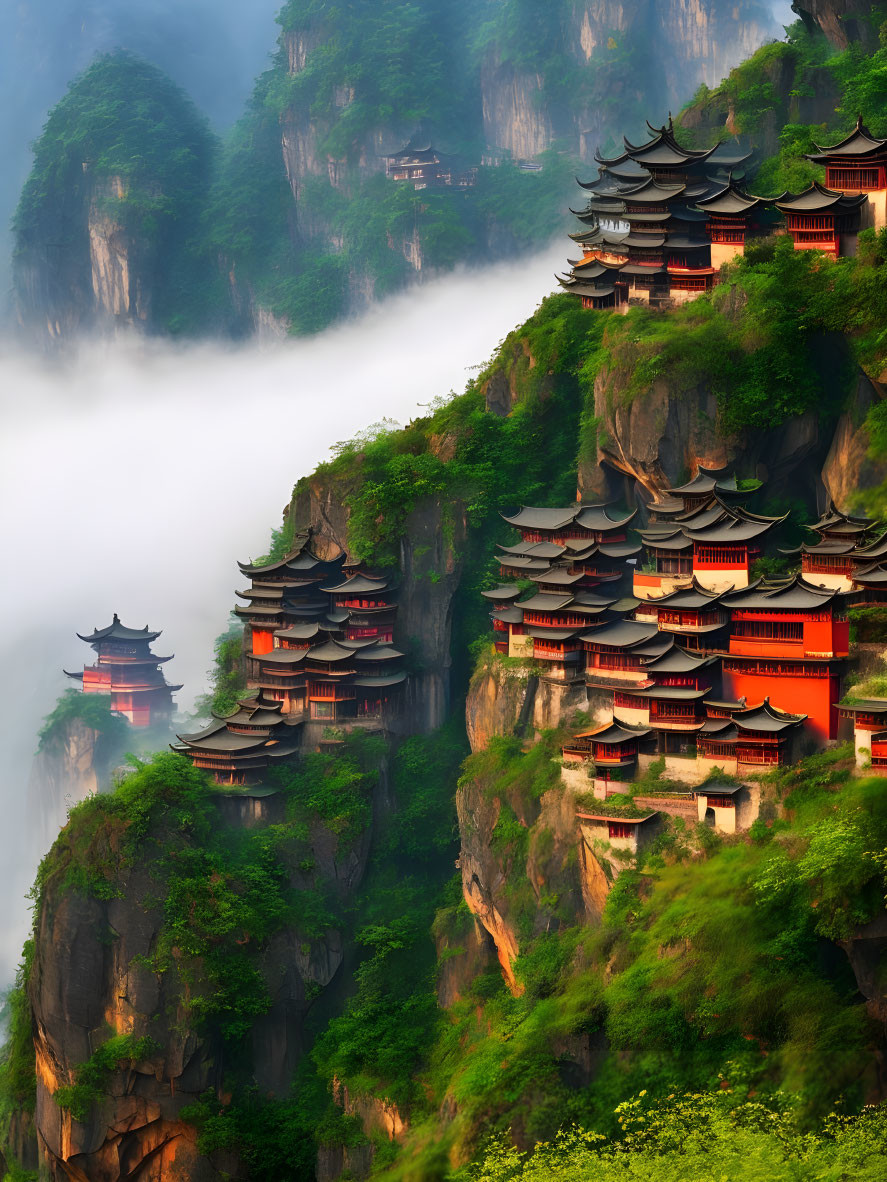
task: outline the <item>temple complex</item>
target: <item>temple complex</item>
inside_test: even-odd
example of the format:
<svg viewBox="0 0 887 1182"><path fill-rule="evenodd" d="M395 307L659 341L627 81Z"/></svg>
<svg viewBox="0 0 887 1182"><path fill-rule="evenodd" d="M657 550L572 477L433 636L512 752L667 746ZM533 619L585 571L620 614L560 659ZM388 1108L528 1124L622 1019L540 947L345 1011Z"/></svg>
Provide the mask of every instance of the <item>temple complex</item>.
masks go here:
<svg viewBox="0 0 887 1182"><path fill-rule="evenodd" d="M392 180L409 182L416 191L432 188L449 187L465 189L476 183L476 167L462 172L454 172L452 158L443 157L429 142L416 143L411 142L402 149L385 157L387 177Z"/></svg>
<svg viewBox="0 0 887 1182"><path fill-rule="evenodd" d="M631 790L631 782L656 760L664 760L665 775L687 785L686 799L662 803L646 797L642 803L690 817L689 810L730 833L755 818L757 798L732 783L710 784L717 770L739 778L784 765L838 740L841 717L854 726L858 759L887 774L887 701L842 704L846 664L850 651L848 608L887 602L887 537L869 517L845 513L832 504L810 528L818 543L782 553L802 566L794 574L768 579L755 576L754 563L786 516L764 516L745 508L757 482L740 482L729 470L700 466L692 478L665 491L648 506L649 525L635 530L634 517L600 505L523 509L504 518L524 540L498 546L495 561L502 582L481 592L489 606L496 652L535 662L537 677L588 708L598 723L570 737L563 747L563 776L573 787L588 785L599 800ZM576 549L588 542L593 529L598 553L608 551L609 569L588 568ZM648 561L640 568L638 536Z"/></svg>
<svg viewBox="0 0 887 1182"><path fill-rule="evenodd" d="M241 787L259 783L268 767L291 758L299 752L298 732L282 713L280 701L267 697L260 691L256 696L240 701L236 710L226 717L215 715L209 725L198 732L176 736L180 742L171 745L172 750L184 755L198 768L206 770L219 785Z"/></svg>
<svg viewBox="0 0 887 1182"><path fill-rule="evenodd" d="M658 129L648 122L650 138L638 147L624 137L624 152L608 159L597 153L598 177L579 183L588 198L583 208L572 210L583 227L569 236L582 251L582 257L569 260L571 271L557 277L562 288L581 299L583 308L626 310L633 304L671 305L695 298L715 285L721 267L743 253L748 239L757 235L789 233L797 250L818 249L835 257L854 254L860 228L887 226L887 141L874 138L859 120L854 131L841 141L807 156L811 162L825 166L825 184L815 182L802 192L769 198L752 195L743 187L740 169L750 156L721 144L706 150L687 149L678 143L672 118Z"/></svg>
<svg viewBox="0 0 887 1182"><path fill-rule="evenodd" d="M134 629L124 626L115 612L111 625L87 635L77 634L79 638L91 646L97 655L95 664L85 666L82 672L65 672L67 676L81 682L83 693L110 694L112 711L124 717L135 727L165 726L169 724L173 711L172 694L183 686L167 684L161 665L171 660L173 656L159 657L151 652L151 644L162 634L144 629Z"/></svg>
<svg viewBox="0 0 887 1182"><path fill-rule="evenodd" d="M859 117L852 133L834 145L818 148L816 153L807 155L807 159L826 168L825 186L829 190L852 195L864 195L865 200L860 209L863 225L879 229L887 225L887 140L873 137Z"/></svg>
<svg viewBox="0 0 887 1182"><path fill-rule="evenodd" d="M321 560L312 550L310 537L288 558L268 564L239 564L242 573L250 578L252 587L237 594L249 603L234 609L249 627L251 644L247 652L247 684L277 703L289 720L319 721L338 724L386 717L397 712L406 675L401 667L403 654L392 646L397 608L389 581L371 576L347 560L344 552L329 560Z"/></svg>

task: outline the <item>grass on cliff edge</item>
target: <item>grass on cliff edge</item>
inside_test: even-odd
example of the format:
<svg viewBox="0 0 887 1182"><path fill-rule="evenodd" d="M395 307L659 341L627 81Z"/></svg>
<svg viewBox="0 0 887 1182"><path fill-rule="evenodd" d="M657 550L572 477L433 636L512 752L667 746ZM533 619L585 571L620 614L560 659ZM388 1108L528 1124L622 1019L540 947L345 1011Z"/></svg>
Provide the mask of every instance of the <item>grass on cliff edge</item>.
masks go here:
<svg viewBox="0 0 887 1182"><path fill-rule="evenodd" d="M525 992L517 998L505 989L496 962L469 981L460 1000L448 1010L421 1081L429 1099L411 1113L417 1128L384 1178L407 1178L425 1156L431 1120L438 1144L461 1160L474 1155L479 1137L507 1131L523 1146L548 1140L572 1121L617 1139L625 1131L613 1111L645 1088L652 1099L720 1088L722 1079L770 1107L784 1105L778 1093L791 1092L789 1121L798 1129L786 1156L815 1150L804 1138L837 1103L855 1111L876 1086L877 1029L871 1024L841 942L883 911L887 852L887 805L881 780L852 778L848 749L840 748L778 773L766 785L770 822L763 821L748 835L689 843L677 821L648 854L639 871L624 871L609 894L600 927L569 921L541 903L548 886L534 882L529 898L532 910L549 918L522 926L516 972ZM512 891L527 874L526 849L540 837L534 826L497 854ZM492 756L504 784L515 784L530 753L506 755ZM455 1113L445 1126L433 1120L439 1109ZM727 1161L733 1150L725 1141L718 1149ZM640 1154L637 1169L650 1165ZM428 1177L450 1176L445 1168Z"/></svg>

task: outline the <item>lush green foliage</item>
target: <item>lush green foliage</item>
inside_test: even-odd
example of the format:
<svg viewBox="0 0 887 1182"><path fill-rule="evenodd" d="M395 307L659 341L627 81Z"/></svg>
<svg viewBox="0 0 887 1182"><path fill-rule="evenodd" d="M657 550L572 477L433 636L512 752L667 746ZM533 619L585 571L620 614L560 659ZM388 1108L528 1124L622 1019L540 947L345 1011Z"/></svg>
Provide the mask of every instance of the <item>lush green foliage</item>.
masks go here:
<svg viewBox="0 0 887 1182"><path fill-rule="evenodd" d="M108 1080L112 1073L126 1063L132 1064L148 1059L160 1048L151 1038L129 1034L110 1037L82 1064L74 1070L74 1083L60 1086L54 1094L54 1098L59 1107L68 1110L75 1120L82 1121L86 1119L91 1107L104 1093Z"/></svg>
<svg viewBox="0 0 887 1182"><path fill-rule="evenodd" d="M34 941L30 938L25 944L22 963L18 969L14 986L9 990L0 1007L0 1029L5 1030L5 1042L0 1051L0 1161L9 1148L11 1121L26 1119L34 1113L36 1102L36 1073L31 1010L27 992L27 985L34 954ZM31 1182L31 1177L9 1160L9 1182Z"/></svg>
<svg viewBox="0 0 887 1182"><path fill-rule="evenodd" d="M22 257L48 249L72 263L88 259L88 234L84 210L91 204L129 232L145 257L143 266L159 279L154 289L155 321L174 333L203 326L216 294L214 275L199 241L198 225L215 160L216 144L206 122L184 93L156 67L125 52L102 55L72 83L66 95L51 112L34 150L34 163L15 216L16 249Z"/></svg>
<svg viewBox="0 0 887 1182"><path fill-rule="evenodd" d="M180 755L161 754L136 769L112 794L91 798L72 809L70 822L39 869L38 892L74 890L104 899L123 896L134 864L150 871L153 900L162 900L162 925L148 964L155 972L172 974L180 986L182 1010L197 1024L205 1023L236 1043L270 1004L259 960L270 935L287 925L308 941L319 938L337 921L325 881L315 870L308 825L318 819L334 832L344 850L369 819L366 798L372 789L381 753L377 743L362 734L349 738L338 756L310 756L303 771L281 776L277 786L286 804L286 821L257 830L231 830L219 824L215 803L216 787Z"/></svg>
<svg viewBox="0 0 887 1182"><path fill-rule="evenodd" d="M129 733L128 724L122 716L112 713L110 695L98 694L86 694L72 687L66 691L46 719L39 732L38 751L59 751L67 736L69 725L76 721L103 735L115 746L124 743Z"/></svg>
<svg viewBox="0 0 887 1182"><path fill-rule="evenodd" d="M213 714L222 716L230 713L236 708L238 699L244 696L246 688L243 653L243 629L232 620L227 631L218 637L214 644L214 666L208 673L210 692L198 698L195 704L196 715L203 717Z"/></svg>
<svg viewBox="0 0 887 1182"><path fill-rule="evenodd" d="M573 468L581 407L580 372L584 363L598 348L607 317L584 316L576 301L563 296L548 298L530 322L505 340L495 361L462 394L446 402L427 419L416 420L404 431L381 426L373 434L339 445L337 458L317 471L333 479L340 475L358 487L346 497L350 506L349 541L353 553L382 567L395 565L400 541L409 513L426 498L439 499L445 514L455 515L463 504L473 538L484 538L477 556L485 571L489 561L490 529L497 529L498 510L547 497L570 499L574 492ZM513 413L504 418L486 413L483 390L492 382L510 382L518 395ZM453 441L456 453L445 464L434 443L442 438ZM468 613L478 614L464 579L460 596ZM445 515L444 531L453 538L455 521Z"/></svg>
<svg viewBox="0 0 887 1182"><path fill-rule="evenodd" d="M811 1130L799 1129L789 1097L778 1095L754 1100L752 1091L731 1089L653 1099L644 1091L615 1109L621 1134L614 1140L580 1129L567 1130L529 1155L503 1141L490 1148L480 1163L464 1172L472 1182L624 1182L634 1179L667 1182L707 1182L713 1179L741 1179L745 1182L796 1182L799 1178L852 1179L856 1182L877 1182L887 1170L887 1108L867 1108L856 1117L833 1113Z"/></svg>

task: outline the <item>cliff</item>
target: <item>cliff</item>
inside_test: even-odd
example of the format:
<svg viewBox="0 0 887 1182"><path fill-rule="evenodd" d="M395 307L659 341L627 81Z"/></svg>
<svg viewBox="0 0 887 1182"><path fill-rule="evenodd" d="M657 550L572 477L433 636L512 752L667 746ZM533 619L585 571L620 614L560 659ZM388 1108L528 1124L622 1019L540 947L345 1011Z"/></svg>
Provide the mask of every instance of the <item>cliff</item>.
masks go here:
<svg viewBox="0 0 887 1182"><path fill-rule="evenodd" d="M51 111L35 149L35 160L15 214L14 284L18 321L29 336L43 342L72 336L83 330L113 331L134 326L171 330L197 323L194 284L206 284L200 299L211 298L211 270L193 252L193 238L208 185L215 145L206 123L183 93L161 71L123 52L103 55L73 83L63 100Z"/></svg>
<svg viewBox="0 0 887 1182"><path fill-rule="evenodd" d="M36 1112L42 1168L53 1179L113 1180L136 1175L159 1179L212 1179L246 1176L235 1152L205 1152L187 1110L209 1094L224 1100L227 1075L246 1053L253 1085L264 1095L285 1096L304 1049L304 1024L309 1010L337 974L343 957L340 911L353 898L365 873L372 821L386 795L378 748L358 735L359 746L341 752L337 770L353 769L351 813L323 795L330 759L317 755L300 778L249 799L227 798L176 757L164 756L129 777L113 796L93 798L77 807L41 869L34 937L35 954L26 976L36 1055ZM308 804L306 775L315 784Z"/></svg>
<svg viewBox="0 0 887 1182"><path fill-rule="evenodd" d="M681 0L574 4L561 0L535 12L515 0L454 8L434 0L396 6L397 17L353 1L339 8L289 0L280 13L281 35L271 69L261 75L246 111L221 151L190 102L158 70L123 54L106 55L72 83L35 146L35 162L16 214L15 294L19 322L39 341L69 338L83 328L140 328L167 333L310 333L411 281L425 281L463 261L503 256L543 245L565 220L576 162L592 163L595 148L626 130L639 136L645 120L681 104L701 82L713 83L744 54L779 32L762 0ZM431 139L451 181L415 188L385 179L387 154Z"/></svg>

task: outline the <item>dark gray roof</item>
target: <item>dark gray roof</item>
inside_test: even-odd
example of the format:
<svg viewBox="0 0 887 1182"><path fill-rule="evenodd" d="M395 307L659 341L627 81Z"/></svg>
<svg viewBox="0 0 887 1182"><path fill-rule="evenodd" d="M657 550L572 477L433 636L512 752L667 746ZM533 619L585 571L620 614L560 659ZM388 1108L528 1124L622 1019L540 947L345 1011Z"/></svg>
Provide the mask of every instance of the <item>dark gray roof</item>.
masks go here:
<svg viewBox="0 0 887 1182"><path fill-rule="evenodd" d="M356 677L353 682L355 686L363 688L384 688L397 685L403 683L406 679L406 673L402 672L397 672L387 676L369 677Z"/></svg>
<svg viewBox="0 0 887 1182"><path fill-rule="evenodd" d="M778 733L788 729L806 720L807 716L802 714L798 715L790 714L780 711L770 705L769 697L766 697L761 705L735 711L732 716L734 721L742 729Z"/></svg>
<svg viewBox="0 0 887 1182"><path fill-rule="evenodd" d="M847 137L835 144L828 146L821 146L817 144L817 153L807 154L806 158L816 163L825 164L831 156L857 158L875 155L881 155L887 147L887 140L873 137L860 118L857 121L856 127Z"/></svg>
<svg viewBox="0 0 887 1182"><path fill-rule="evenodd" d="M515 606L523 610L544 611L557 612L573 602L573 596L568 594L540 592L535 593L530 599L518 602Z"/></svg>
<svg viewBox="0 0 887 1182"><path fill-rule="evenodd" d="M832 210L836 212L844 212L858 208L868 199L864 192L855 196L830 190L814 181L807 189L798 194L789 194L785 199L775 201L776 207L785 212L816 212L820 210Z"/></svg>
<svg viewBox="0 0 887 1182"><path fill-rule="evenodd" d="M276 648L267 653L257 655L252 653L253 658L263 664L282 665L292 665L300 663L313 650L301 648L293 649Z"/></svg>
<svg viewBox="0 0 887 1182"><path fill-rule="evenodd" d="M581 507L575 519L575 524L580 527L601 532L613 531L626 527L637 515L637 509L618 519L612 518L607 512L604 506L594 505Z"/></svg>
<svg viewBox="0 0 887 1182"><path fill-rule="evenodd" d="M497 549L512 555L550 559L559 557L565 553L566 546L550 542L522 542L514 546L505 546L498 544Z"/></svg>
<svg viewBox="0 0 887 1182"><path fill-rule="evenodd" d="M496 602L507 602L516 599L520 594L520 588L515 586L501 586L491 589L482 591L481 595L491 601Z"/></svg>
<svg viewBox="0 0 887 1182"><path fill-rule="evenodd" d="M632 689L630 692L640 697L659 700L698 700L704 697L709 691L708 689L694 689L690 687L672 686L654 686L644 689Z"/></svg>
<svg viewBox="0 0 887 1182"><path fill-rule="evenodd" d="M758 583L752 585L748 588L730 592L728 597L730 607L748 610L769 610L773 609L794 610L818 610L830 603L841 594L838 590L825 588L808 582L799 574L792 579L779 587L767 587Z"/></svg>
<svg viewBox="0 0 887 1182"><path fill-rule="evenodd" d="M355 574L350 577L340 584L329 587L324 587L320 590L329 593L347 593L382 592L388 589L388 584L386 580L369 578L361 574Z"/></svg>
<svg viewBox="0 0 887 1182"><path fill-rule="evenodd" d="M606 645L612 647L632 648L654 638L658 632L656 625L643 623L636 621L623 619L615 621L582 636L584 642Z"/></svg>
<svg viewBox="0 0 887 1182"><path fill-rule="evenodd" d="M651 730L644 728L634 729L623 726L616 722L612 722L601 727L591 730L577 733L573 738L582 738L610 744L621 744L651 735Z"/></svg>
<svg viewBox="0 0 887 1182"><path fill-rule="evenodd" d="M658 674L677 673L694 673L713 664L719 658L702 656L675 645L659 657L652 658L646 662L646 668L649 672Z"/></svg>
<svg viewBox="0 0 887 1182"><path fill-rule="evenodd" d="M306 651L311 660L319 660L325 662L336 662L355 658L355 650L344 646L331 639L324 643ZM307 650L296 650L304 652Z"/></svg>
<svg viewBox="0 0 887 1182"><path fill-rule="evenodd" d="M303 624L295 624L283 629L275 631L274 636L277 638L295 640L310 640L319 634L321 630L321 626L318 622Z"/></svg>
<svg viewBox="0 0 887 1182"><path fill-rule="evenodd" d="M562 642L578 636L583 628L561 629L533 627L526 627L526 635L536 639L541 639Z"/></svg>
<svg viewBox="0 0 887 1182"><path fill-rule="evenodd" d="M504 520L518 528L534 529L555 531L573 522L580 511L580 506L576 505L563 508L524 507L515 515L511 517L502 514Z"/></svg>
<svg viewBox="0 0 887 1182"><path fill-rule="evenodd" d="M697 198L697 204L705 209L709 214L735 216L745 216L760 207L765 207L768 203L766 199L750 195L739 188L731 181L728 185L712 196L704 198Z"/></svg>
<svg viewBox="0 0 887 1182"><path fill-rule="evenodd" d="M523 613L518 607L509 607L503 610L490 613L491 620L498 620L505 623L514 624L519 624L523 622Z"/></svg>
<svg viewBox="0 0 887 1182"><path fill-rule="evenodd" d="M877 585L887 583L887 569L883 566L879 565L864 569L859 569L855 571L852 577L854 582L860 583L864 585Z"/></svg>
<svg viewBox="0 0 887 1182"><path fill-rule="evenodd" d="M362 646L358 648L355 654L359 661L384 661L402 658L404 654L391 646L383 643L377 643L370 646Z"/></svg>
<svg viewBox="0 0 887 1182"><path fill-rule="evenodd" d="M584 572L572 573L564 567L558 566L536 574L529 575L531 580L541 584L559 586L571 586L585 578Z"/></svg>
<svg viewBox="0 0 887 1182"><path fill-rule="evenodd" d="M696 530L688 529L687 534L694 542L709 543L739 543L754 540L769 531L776 522L762 522L738 519L725 521L703 530Z"/></svg>
<svg viewBox="0 0 887 1182"><path fill-rule="evenodd" d="M161 635L161 631L149 632L147 625L142 629L132 629L121 624L118 616L115 612L111 624L102 629L95 629L91 635L75 634L82 640L91 643L103 640L137 640L151 642Z"/></svg>
<svg viewBox="0 0 887 1182"><path fill-rule="evenodd" d="M662 596L648 598L645 602L653 606L683 607L690 609L717 606L721 600L721 594L707 589L699 584L694 575L689 587L680 587Z"/></svg>

